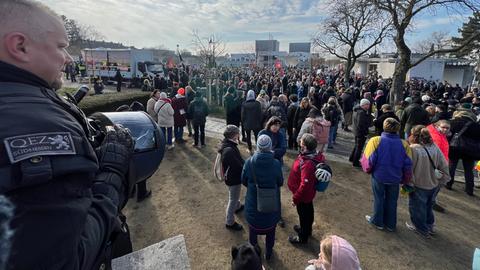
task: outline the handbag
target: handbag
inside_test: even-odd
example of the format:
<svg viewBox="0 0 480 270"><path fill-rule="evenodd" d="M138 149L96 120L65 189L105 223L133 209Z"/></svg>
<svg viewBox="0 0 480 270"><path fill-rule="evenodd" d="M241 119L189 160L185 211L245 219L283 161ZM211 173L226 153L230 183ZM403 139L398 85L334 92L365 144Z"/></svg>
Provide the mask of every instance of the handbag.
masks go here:
<svg viewBox="0 0 480 270"><path fill-rule="evenodd" d="M257 191L257 211L261 213L270 213L279 211L278 196L277 187L269 188L262 188L258 185L253 165L251 159L250 160L249 165L252 175Z"/></svg>
<svg viewBox="0 0 480 270"><path fill-rule="evenodd" d="M465 124L463 128L457 133L455 133L450 142L450 151L454 151L461 154L461 156L464 156L470 159L476 160L480 160L480 141L468 137L462 136L466 131L470 125L475 124L469 121L469 122Z"/></svg>
<svg viewBox="0 0 480 270"><path fill-rule="evenodd" d="M436 167L427 149L423 145L423 147L426 152L432 166L433 166L434 170L435 176L437 179L441 179L443 176L443 172L442 172L436 168Z"/></svg>

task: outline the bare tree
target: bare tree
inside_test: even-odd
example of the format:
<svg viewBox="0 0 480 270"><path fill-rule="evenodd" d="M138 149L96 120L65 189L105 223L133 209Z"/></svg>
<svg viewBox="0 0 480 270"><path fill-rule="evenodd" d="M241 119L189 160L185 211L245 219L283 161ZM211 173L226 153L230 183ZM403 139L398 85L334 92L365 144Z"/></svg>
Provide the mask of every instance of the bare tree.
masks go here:
<svg viewBox="0 0 480 270"><path fill-rule="evenodd" d="M448 46L446 46L446 42L449 36L447 31L435 31L427 38L419 41L414 44L413 48L414 52L419 53L425 54L433 50L438 50L443 49Z"/></svg>
<svg viewBox="0 0 480 270"><path fill-rule="evenodd" d="M314 46L318 47L322 51L333 55L346 61L344 78L345 84L348 84L350 74L358 58L364 55L377 45L380 45L389 32L391 24L391 20L377 8L364 0L354 1L356 0L339 0L341 1L330 0L329 13L320 26L320 30L313 39Z"/></svg>
<svg viewBox="0 0 480 270"><path fill-rule="evenodd" d="M405 35L411 25L413 19L424 12L429 11L435 13L438 8L446 9L449 14L466 10L471 10L475 11L479 9L480 3L478 0L391 0L369 0L377 7L390 15L393 21L393 25L395 32L393 39L397 49L398 59L393 76L392 92L390 90L390 102L395 104L402 100L405 81L408 70L434 55L441 53L450 53L458 51L480 36L480 29L475 32L461 44L456 47L448 49L435 49L428 52L424 56L412 63L411 56L411 50L405 41Z"/></svg>
<svg viewBox="0 0 480 270"><path fill-rule="evenodd" d="M216 58L225 54L226 50L226 43L219 36L215 34L211 34L211 35L207 37L203 37L199 34L198 30L192 30L192 43L198 55L202 60L205 66L211 68L216 67Z"/></svg>

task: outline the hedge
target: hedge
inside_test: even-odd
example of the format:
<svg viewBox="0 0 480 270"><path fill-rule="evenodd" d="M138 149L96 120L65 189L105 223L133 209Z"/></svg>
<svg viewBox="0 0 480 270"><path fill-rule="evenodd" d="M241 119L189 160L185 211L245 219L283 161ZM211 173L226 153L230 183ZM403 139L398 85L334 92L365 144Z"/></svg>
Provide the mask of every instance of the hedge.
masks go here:
<svg viewBox="0 0 480 270"><path fill-rule="evenodd" d="M116 92L111 92L100 95L91 95L87 96L80 102L79 106L84 112L87 116L93 113L98 112L107 112L114 111L120 106L125 104L130 105L134 101L138 101L145 106L150 96L150 92L135 91L129 90L118 93ZM219 118L225 118L225 111L223 107L219 106L212 105L209 109L210 109L210 115ZM75 88L64 88L56 92L60 95L67 93L73 94L76 90Z"/></svg>
<svg viewBox="0 0 480 270"><path fill-rule="evenodd" d="M150 92L135 91L130 90L117 93L119 92L109 92L99 95L91 95L87 96L80 102L79 106L84 112L87 116L93 113L98 112L109 112L114 111L120 106L125 104L130 105L134 101L138 101L146 106L146 104L150 96ZM71 94L77 90L73 88L65 88L58 91L58 95L62 95L67 92Z"/></svg>

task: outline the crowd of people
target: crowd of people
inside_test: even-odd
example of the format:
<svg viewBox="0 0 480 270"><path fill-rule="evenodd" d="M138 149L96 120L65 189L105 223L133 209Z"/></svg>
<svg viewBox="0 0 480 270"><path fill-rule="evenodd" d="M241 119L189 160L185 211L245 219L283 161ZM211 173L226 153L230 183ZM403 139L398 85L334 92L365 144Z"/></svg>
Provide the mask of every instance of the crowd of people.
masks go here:
<svg viewBox="0 0 480 270"><path fill-rule="evenodd" d="M270 260L275 240L276 225L285 226L281 213L279 189L283 184L282 170L284 166L283 157L288 149L300 151L300 155L291 168L287 186L292 193L292 204L297 207L300 224L293 227L296 233L288 238L292 244L306 243L312 232L313 214L313 199L315 195L315 163L304 164L304 160L313 160L317 163L325 162L324 152L335 147L338 127L353 134L353 149L349 157L353 167L361 168L372 176L372 190L374 197L373 213L366 216L366 221L381 230L395 231L397 224L397 201L400 192L408 194L410 218L404 226L427 238L435 235L433 210L446 211L436 200L440 188L452 189L458 161L462 159L465 178L465 193L473 197L474 187L474 166L478 156L472 151L466 153L459 144L470 142L475 149L480 142L480 93L477 88L463 88L444 83L416 80L407 81L403 94L405 99L394 106L390 105L391 80L372 73L368 77L353 76L345 83L342 71L323 69L304 70L295 68L288 68L284 71L265 68L221 68L219 72L221 80L213 88L212 101L224 106L227 127L224 134L225 138L218 150L222 157L225 180L229 193L225 224L226 228L235 231L243 230L243 226L235 220L235 214L244 210L248 225L250 245L257 250L257 235L266 235L265 259ZM173 149L172 126L175 130L175 142L183 143L182 132L184 126L188 126L189 135L192 134L189 121L193 123L194 146L204 145L204 130L208 107L197 88L206 85L205 77L201 69L181 73L185 78L185 82L176 82L175 72L169 72L165 91L154 90L148 106L150 115L158 120L159 126L166 132L168 147ZM276 211L266 214L259 212L257 203L259 186L277 189L278 204ZM246 143L250 157L245 162L237 145L242 142ZM245 206L240 203L240 192L242 183L246 188ZM171 100L166 97L176 90L177 92Z"/></svg>
<svg viewBox="0 0 480 270"><path fill-rule="evenodd" d="M341 126L345 132L354 132L354 148L350 156L353 168L360 167L370 175L374 200L373 214L366 217L367 222L380 230L395 232L397 221L397 202L399 193L408 194L410 219L405 226L426 238L436 235L434 210L444 210L436 200L441 188L452 189L458 161L462 160L465 177L465 193L474 196L474 165L480 158L479 92L477 88L464 88L443 83L413 80L406 84L402 103L390 105L391 81L371 73L369 77L352 76L346 82L341 71L320 69L220 68L220 82L214 88L214 102L224 105L227 125L218 153L221 157L222 179L228 187L229 196L226 211L225 225L228 230L241 231L244 226L236 221L235 213L244 212L248 226L249 243L232 248L232 269L262 269L261 249L258 244L258 235L266 235L265 260L272 259L277 225L283 226L281 188L284 184L284 168L291 167L286 185L292 196L287 199L297 210L299 224L293 226L288 242L299 247L311 239L314 216L314 199L322 184L328 183L334 173L328 165L324 153L335 146L337 129ZM62 85L62 71L71 69L72 59L65 49L69 41L62 19L46 6L31 0L0 1L0 40L0 111L2 116L0 138L4 143L0 149L0 177L0 269L107 269L112 258L133 251L122 211L132 194L133 186L137 184L139 201L151 196L144 182L138 183L131 177L129 168L134 150L134 142L129 130L117 125L106 132L101 143L94 142L92 127L79 107L55 93ZM186 142L182 132L186 126L194 147L205 147L205 125L209 107L198 87L206 83L206 71L186 68L168 71L168 78L144 89L152 92L146 108L139 102L121 107L117 110L145 110L163 131L168 149ZM319 257L306 262L308 269L361 269L356 251L343 237L328 234L321 242ZM298 150L298 155L292 165L285 164L284 156L288 148ZM245 161L238 147L241 141L245 141L250 155ZM244 204L240 197L242 187L246 189Z"/></svg>

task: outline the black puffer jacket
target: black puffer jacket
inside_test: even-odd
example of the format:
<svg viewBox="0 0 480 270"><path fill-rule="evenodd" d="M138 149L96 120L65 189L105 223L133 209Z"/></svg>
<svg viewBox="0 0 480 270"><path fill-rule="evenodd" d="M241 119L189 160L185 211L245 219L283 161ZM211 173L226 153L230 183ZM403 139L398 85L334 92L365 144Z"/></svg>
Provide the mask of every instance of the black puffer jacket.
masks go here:
<svg viewBox="0 0 480 270"><path fill-rule="evenodd" d="M220 147L218 151L222 156L222 165L226 180L225 183L227 186L240 185L241 183L241 175L243 167L244 161L237 146L237 143L227 139L224 139L222 142Z"/></svg>
<svg viewBox="0 0 480 270"><path fill-rule="evenodd" d="M450 122L451 127L450 131L451 131L450 135L448 139L450 142L454 134L459 133L467 123L472 122L462 136L472 139L480 143L480 124L474 121L474 117L473 113L462 113L456 112L453 119ZM450 158L469 158L462 153L454 151L454 148L450 148L449 155Z"/></svg>
<svg viewBox="0 0 480 270"><path fill-rule="evenodd" d="M372 124L372 116L366 111L359 106L356 106L353 111L353 132L355 136L360 137L368 136L369 128Z"/></svg>

